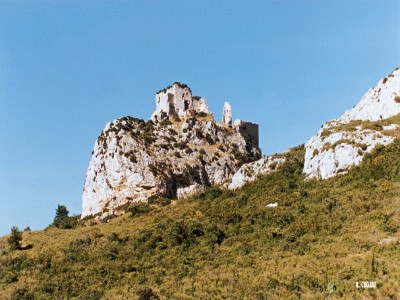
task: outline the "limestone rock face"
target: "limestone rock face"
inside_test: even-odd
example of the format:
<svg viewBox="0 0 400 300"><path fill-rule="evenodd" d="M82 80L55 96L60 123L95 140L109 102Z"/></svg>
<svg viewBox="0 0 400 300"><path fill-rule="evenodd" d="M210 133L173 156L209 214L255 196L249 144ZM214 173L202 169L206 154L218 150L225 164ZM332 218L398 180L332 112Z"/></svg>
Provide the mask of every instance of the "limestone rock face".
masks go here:
<svg viewBox="0 0 400 300"><path fill-rule="evenodd" d="M380 144L385 145L390 143L394 140L395 132L398 126L399 118L393 117L400 113L400 70L396 69L386 77L379 81L377 87L370 89L356 106L344 113L339 119L328 122L319 130L318 134L310 138L305 144L306 150L305 156L304 171L309 178L320 178L325 179L348 171L350 167L357 165L361 162L364 154L373 150L376 145Z"/></svg>
<svg viewBox="0 0 400 300"><path fill-rule="evenodd" d="M325 179L340 174L346 173L351 167L359 164L366 153L371 152L378 144L387 145L395 140L397 130L400 126L400 69L398 68L385 78L379 81L377 87L369 90L355 107L345 112L340 119L327 122L316 135L310 138L305 144L304 171L308 178L316 178ZM268 156L256 161L243 165L233 177L231 183L227 186L231 189L239 188L247 182L255 180L258 175L267 174L273 171L285 161L285 157L279 156ZM237 127L243 122L236 120L233 127Z"/></svg>
<svg viewBox="0 0 400 300"><path fill-rule="evenodd" d="M400 113L400 69L397 67L394 71L378 82L376 87L370 89L356 106L351 109L346 111L339 119L342 122L347 123L353 120L363 120L376 121L389 118Z"/></svg>
<svg viewBox="0 0 400 300"><path fill-rule="evenodd" d="M215 121L204 103L200 104L199 111L190 112L190 116L183 114L180 118L178 114L163 114L156 112L153 116L157 115L154 121L146 121L130 117L119 118L107 124L95 143L91 160L86 175L82 200L83 207L81 216L113 214L121 211L120 207L128 203L147 200L150 196L184 197L203 190L212 184L221 184L232 177L243 163L253 161L261 157L261 151L243 129L227 127Z"/></svg>
<svg viewBox="0 0 400 300"><path fill-rule="evenodd" d="M318 178L325 179L342 173L346 173L351 167L360 163L365 153L370 152L379 144L386 145L392 142L395 138L389 135L385 135L378 131L369 129L362 129L361 125L349 131L341 130L335 131L335 127L330 127L326 126L321 129L316 136L309 139L305 145L306 151L305 156L304 171L308 176L308 178Z"/></svg>
<svg viewBox="0 0 400 300"><path fill-rule="evenodd" d="M257 176L262 175L268 174L278 169L281 164L285 161L285 158L279 155L270 155L272 156L267 156L260 159L260 160L242 165L240 169L234 175L231 182L228 186L229 189L236 189L242 187L246 182L250 182L255 180Z"/></svg>
<svg viewBox="0 0 400 300"><path fill-rule="evenodd" d="M222 118L222 123L223 123L230 126L232 125L232 108L229 102L225 102L224 104Z"/></svg>

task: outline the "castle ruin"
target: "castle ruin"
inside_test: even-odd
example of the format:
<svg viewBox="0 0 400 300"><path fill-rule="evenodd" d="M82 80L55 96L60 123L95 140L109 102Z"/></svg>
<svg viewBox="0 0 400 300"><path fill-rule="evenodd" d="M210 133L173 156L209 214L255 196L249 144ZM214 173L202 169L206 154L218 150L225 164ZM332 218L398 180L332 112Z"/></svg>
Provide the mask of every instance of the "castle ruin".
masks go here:
<svg viewBox="0 0 400 300"><path fill-rule="evenodd" d="M154 121L163 119L163 112L167 117L175 114L181 117L187 117L195 115L197 113L201 113L210 114L206 99L198 96L192 96L192 90L185 84L177 82L157 92L155 97L156 109L150 118ZM248 138L255 147L259 147L258 124L253 123L240 120L235 120L232 126L232 108L229 102L225 102L223 107L222 124L227 125L231 127L242 135Z"/></svg>
<svg viewBox="0 0 400 300"><path fill-rule="evenodd" d="M154 122L156 118L160 121L162 112L165 112L168 116L171 115L176 114L181 117L187 116L191 113L197 113L201 112L209 114L208 108L207 99L196 96L192 96L192 91L187 85L176 82L164 89L156 93L156 111L152 114L151 118Z"/></svg>

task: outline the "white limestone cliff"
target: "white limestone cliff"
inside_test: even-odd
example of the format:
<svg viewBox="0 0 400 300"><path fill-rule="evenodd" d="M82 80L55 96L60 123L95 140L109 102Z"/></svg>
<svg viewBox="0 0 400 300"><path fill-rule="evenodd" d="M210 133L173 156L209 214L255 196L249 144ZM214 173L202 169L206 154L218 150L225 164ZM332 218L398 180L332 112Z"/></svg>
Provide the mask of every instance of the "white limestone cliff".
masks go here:
<svg viewBox="0 0 400 300"><path fill-rule="evenodd" d="M278 169L281 164L285 161L285 158L279 155L272 155L270 156L266 156L254 162L249 163L242 165L240 169L235 173L230 184L228 186L229 189L236 189L242 187L245 183L253 181L258 177L256 176L268 174Z"/></svg>
<svg viewBox="0 0 400 300"><path fill-rule="evenodd" d="M191 89L182 85L175 84L155 96L161 96L154 115L154 121L145 121L130 117L117 119L107 124L95 143L91 160L87 171L82 198L82 217L93 215L104 216L121 212L124 205L139 201L145 201L152 196L164 196L172 198L180 198L201 191L213 184L221 184L232 177L243 163L257 159L262 156L258 144L258 128L255 124L243 122L234 128L216 122L208 111L208 107L204 98L191 98ZM175 110L183 103L174 100L179 99L192 99L179 114ZM166 94L174 105L174 112L163 110L168 108L164 102Z"/></svg>
<svg viewBox="0 0 400 300"><path fill-rule="evenodd" d="M318 178L325 179L339 174L346 173L351 167L359 164L362 160L364 154L372 151L377 144L387 145L393 141L394 137L385 135L376 131L359 127L352 131L340 131L324 136L326 128L322 128L317 135L309 139L305 145L306 151L305 156L304 171L308 178Z"/></svg>
<svg viewBox="0 0 400 300"><path fill-rule="evenodd" d="M362 98L360 102L351 109L346 111L339 119L328 122L321 128L317 135L310 138L305 144L306 150L305 156L304 171L308 178L318 178L325 179L339 174L346 173L351 167L360 164L365 153L370 152L379 144L386 145L395 140L391 131L398 129L398 124L389 124L392 122L390 118L400 113L400 70L397 68L385 78L379 81L376 87L369 90Z"/></svg>
<svg viewBox="0 0 400 300"><path fill-rule="evenodd" d="M378 82L376 87L371 89L364 95L359 103L351 109L346 111L339 119L340 122L348 123L352 120L364 120L375 121L388 118L400 113L400 69L396 68L393 72Z"/></svg>
<svg viewBox="0 0 400 300"><path fill-rule="evenodd" d="M325 179L340 174L344 174L352 167L359 164L366 153L371 152L378 144L385 145L393 142L396 130L400 127L400 117L396 119L390 118L400 114L400 69L398 68L377 83L377 87L371 89L366 93L358 104L351 109L346 111L339 119L328 122L322 127L316 135L312 137L305 143L304 172L308 179L313 178ZM229 189L235 189L241 187L247 182L254 181L258 175L269 174L285 161L284 157L268 156L256 161L243 165L233 177L231 183L227 185ZM239 126L240 120L234 121L234 127Z"/></svg>

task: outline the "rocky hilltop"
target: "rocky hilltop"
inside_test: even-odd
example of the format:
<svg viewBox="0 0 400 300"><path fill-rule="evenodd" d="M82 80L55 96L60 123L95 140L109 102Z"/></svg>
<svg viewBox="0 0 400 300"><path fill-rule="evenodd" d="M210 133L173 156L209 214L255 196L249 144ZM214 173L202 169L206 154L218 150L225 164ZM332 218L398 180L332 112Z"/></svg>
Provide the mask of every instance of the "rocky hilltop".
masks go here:
<svg viewBox="0 0 400 300"><path fill-rule="evenodd" d="M95 144L91 161L87 172L83 196L83 206L82 217L99 214L105 216L127 203L146 200L153 196L182 197L201 191L213 184L221 184L231 189L239 188L247 182L255 180L259 175L271 173L279 168L287 158L285 153L262 157L258 144L258 125L238 120L232 123L232 107L227 101L224 105L221 123L215 121L209 110L206 99L192 95L192 90L187 86L178 82L156 93L156 110L148 121L127 117L115 120L107 124ZM363 96L360 102L337 119L325 123L318 132L305 143L304 172L307 178L325 179L340 174L345 174L351 167L359 165L366 153L370 153L377 145L387 145L399 137L400 115L400 69L397 68L380 81Z"/></svg>
<svg viewBox="0 0 400 300"><path fill-rule="evenodd" d="M308 179L314 178L325 179L340 174L346 173L350 168L359 164L362 160L365 154L370 152L378 145L386 145L393 142L395 138L399 137L400 115L400 68L396 69L378 82L376 87L369 90L362 98L360 102L351 109L346 111L339 119L332 120L324 124L316 135L311 137L305 144L304 171ZM243 165L233 177L228 187L234 189L243 186L246 182L253 181L258 175L270 173L286 160L282 154L263 157L258 161Z"/></svg>
<svg viewBox="0 0 400 300"><path fill-rule="evenodd" d="M91 160L87 171L82 198L83 208L81 216L98 215L102 217L120 212L122 206L128 203L148 200L151 196L183 197L202 190L213 184L222 184L233 176L242 164L261 158L261 152L258 146L258 124L236 120L232 126L232 109L229 103L225 103L223 111L222 122L217 122L209 111L206 99L196 96L192 96L192 92L187 85L175 83L156 94L156 109L149 121L128 117L119 118L108 123L95 142Z"/></svg>
<svg viewBox="0 0 400 300"><path fill-rule="evenodd" d="M392 142L398 133L397 129L400 123L399 118L395 116L400 113L400 70L398 68L379 81L376 87L371 89L364 95L359 103L351 109L345 112L339 119L330 121L323 125L317 134L309 139L305 145L306 148L304 170L308 178L321 178L323 179L347 172L349 168L360 163L365 154L371 152L378 144L386 145Z"/></svg>

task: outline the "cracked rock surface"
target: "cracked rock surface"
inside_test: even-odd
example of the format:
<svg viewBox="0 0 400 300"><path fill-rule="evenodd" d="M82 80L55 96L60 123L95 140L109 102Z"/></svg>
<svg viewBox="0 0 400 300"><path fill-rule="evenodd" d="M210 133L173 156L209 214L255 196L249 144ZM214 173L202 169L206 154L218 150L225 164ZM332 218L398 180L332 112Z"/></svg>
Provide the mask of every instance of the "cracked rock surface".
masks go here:
<svg viewBox="0 0 400 300"><path fill-rule="evenodd" d="M118 213L119 208L128 203L147 200L150 196L184 197L203 190L212 184L221 184L226 180L232 177L242 164L260 158L261 153L258 147L252 145L251 140L238 130L215 121L211 114L203 114L180 119L176 116L165 116L162 120L154 122L128 117L117 119L107 124L95 143L91 160L86 175L82 199L82 218L89 215Z"/></svg>

